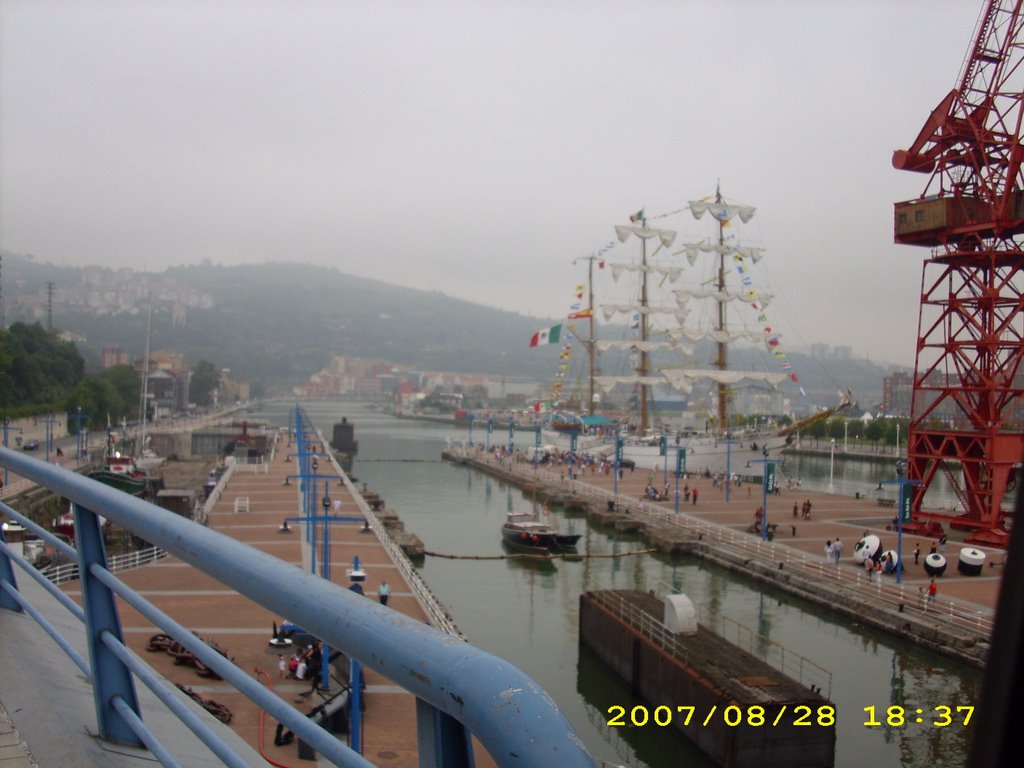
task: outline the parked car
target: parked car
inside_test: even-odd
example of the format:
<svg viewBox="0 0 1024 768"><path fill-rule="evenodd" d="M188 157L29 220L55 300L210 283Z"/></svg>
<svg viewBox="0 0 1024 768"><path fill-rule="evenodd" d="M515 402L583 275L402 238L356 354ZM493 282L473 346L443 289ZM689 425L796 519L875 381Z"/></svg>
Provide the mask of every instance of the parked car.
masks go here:
<svg viewBox="0 0 1024 768"><path fill-rule="evenodd" d="M23 442L22 447L22 451L36 451L40 449L40 445L38 440L31 439Z"/></svg>

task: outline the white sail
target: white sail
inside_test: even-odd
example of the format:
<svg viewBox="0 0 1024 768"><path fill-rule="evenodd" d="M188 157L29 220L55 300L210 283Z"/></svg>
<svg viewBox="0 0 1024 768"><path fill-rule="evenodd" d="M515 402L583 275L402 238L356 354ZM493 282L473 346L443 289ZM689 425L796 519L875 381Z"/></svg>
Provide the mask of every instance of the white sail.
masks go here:
<svg viewBox="0 0 1024 768"><path fill-rule="evenodd" d="M749 291L740 292L727 290L721 291L710 288L696 288L688 289L684 288L674 290L678 302L684 303L690 299L705 299L710 298L722 303L734 301L742 301L748 303L756 301L766 308L771 302L773 295L759 292L753 294Z"/></svg>
<svg viewBox="0 0 1024 768"><path fill-rule="evenodd" d="M733 385L745 380L765 383L775 386L789 378L788 374L759 371L722 371L715 369L666 369L661 372L673 387L684 393L690 393L695 382L704 379L708 379L722 384Z"/></svg>
<svg viewBox="0 0 1024 768"><path fill-rule="evenodd" d="M645 226L627 225L616 225L615 228L616 235L620 242L625 242L632 235L645 240L653 238L657 238L664 247L669 247L674 241L677 233L673 230L669 230L650 228Z"/></svg>
<svg viewBox="0 0 1024 768"><path fill-rule="evenodd" d="M695 345L676 340L662 341L618 340L603 340L596 342L597 348L602 353L613 349L624 350L638 349L649 352L663 350L678 350L687 355L692 355L695 350Z"/></svg>
<svg viewBox="0 0 1024 768"><path fill-rule="evenodd" d="M665 331L674 341L684 339L695 342L707 339L719 343L731 343L737 341L762 342L768 343L768 335L758 330L719 330L714 328L696 329L678 328ZM776 334L771 337L780 339L780 335Z"/></svg>
<svg viewBox="0 0 1024 768"><path fill-rule="evenodd" d="M617 282L621 276L623 272L641 272L649 274L660 275L670 282L676 282L683 273L683 268L679 266L645 265L641 264L611 263L610 267L613 280Z"/></svg>

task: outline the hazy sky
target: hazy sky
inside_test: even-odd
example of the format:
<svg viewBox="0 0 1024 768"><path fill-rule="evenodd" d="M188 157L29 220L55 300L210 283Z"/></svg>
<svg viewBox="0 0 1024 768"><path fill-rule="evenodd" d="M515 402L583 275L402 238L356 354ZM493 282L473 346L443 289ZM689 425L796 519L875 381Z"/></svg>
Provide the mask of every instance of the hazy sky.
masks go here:
<svg viewBox="0 0 1024 768"><path fill-rule="evenodd" d="M919 195L928 177L892 170L891 152L911 144L933 107L956 84L982 0L768 0L565 2L230 2L226 0L0 0L0 248L63 264L101 264L151 270L207 259L227 264L290 260L333 265L343 272L423 288L538 317L563 316L585 272L572 262L613 240L613 227L643 206L649 215L672 211L715 191L759 209L746 242L767 247L765 288L777 293L776 323L794 349L813 341L851 346L860 357L908 363L913 361L923 249L892 245L892 204ZM687 212L655 221L658 226L702 232Z"/></svg>

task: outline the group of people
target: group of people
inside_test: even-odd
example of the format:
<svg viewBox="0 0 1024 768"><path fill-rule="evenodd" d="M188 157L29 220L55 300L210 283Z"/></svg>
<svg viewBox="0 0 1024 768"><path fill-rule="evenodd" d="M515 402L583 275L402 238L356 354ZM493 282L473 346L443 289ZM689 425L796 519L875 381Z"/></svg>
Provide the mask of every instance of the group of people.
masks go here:
<svg viewBox="0 0 1024 768"><path fill-rule="evenodd" d="M810 520L811 516L812 502L808 499L801 505L800 509L804 520ZM792 515L794 519L798 518L798 504L794 502L792 511Z"/></svg>
<svg viewBox="0 0 1024 768"><path fill-rule="evenodd" d="M649 481L645 489L644 498L655 501L667 501L669 497L669 484L666 482L662 491L660 491Z"/></svg>
<svg viewBox="0 0 1024 768"><path fill-rule="evenodd" d="M840 538L837 536L834 542L831 540L827 540L824 551L825 563L830 565L833 564L838 565L841 559L843 548Z"/></svg>
<svg viewBox="0 0 1024 768"><path fill-rule="evenodd" d="M322 645L320 640L304 648L297 648L289 660L283 654L279 656L279 678L291 678L301 680L316 680L319 674L322 656Z"/></svg>

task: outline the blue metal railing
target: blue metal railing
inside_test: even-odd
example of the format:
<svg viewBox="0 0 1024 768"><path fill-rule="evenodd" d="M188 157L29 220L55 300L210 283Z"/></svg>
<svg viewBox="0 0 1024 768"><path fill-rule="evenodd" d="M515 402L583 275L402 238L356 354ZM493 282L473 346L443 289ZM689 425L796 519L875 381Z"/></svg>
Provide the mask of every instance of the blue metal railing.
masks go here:
<svg viewBox="0 0 1024 768"><path fill-rule="evenodd" d="M327 643L416 695L420 765L429 768L472 767L471 735L478 739L500 766L594 767L594 763L566 718L536 682L506 661L221 534L97 482L6 448L0 448L0 465L70 500L74 509L77 549L69 547L3 503L0 510L79 562L84 606L80 608L0 539L0 609L29 612L92 681L98 727L101 738L148 747L165 766L177 764L146 727L133 686L138 678L227 765L247 765L208 724L184 707L170 686L124 645L114 595L121 598L336 766L368 767L372 764L266 688L134 591L107 569L97 512L278 615L287 617ZM12 562L38 581L86 625L90 659L83 659L18 592Z"/></svg>

